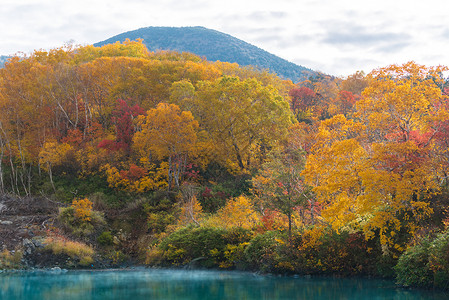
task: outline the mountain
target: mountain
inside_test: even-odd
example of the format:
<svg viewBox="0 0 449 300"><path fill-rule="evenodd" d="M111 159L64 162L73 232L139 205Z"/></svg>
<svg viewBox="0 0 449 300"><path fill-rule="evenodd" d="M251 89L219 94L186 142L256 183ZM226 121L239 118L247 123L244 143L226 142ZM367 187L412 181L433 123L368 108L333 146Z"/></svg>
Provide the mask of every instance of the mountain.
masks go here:
<svg viewBox="0 0 449 300"><path fill-rule="evenodd" d="M9 57L10 59L10 56L6 56L0 55L0 68L2 68L7 60Z"/></svg>
<svg viewBox="0 0 449 300"><path fill-rule="evenodd" d="M107 44L114 43L118 41L122 42L126 39L135 40L141 37L150 51L163 50L174 50L180 52L190 52L202 57L204 57L211 61L219 61L237 63L242 66L251 65L255 66L261 69L267 69L283 78L290 79L294 82L296 82L317 74L313 70L297 65L232 36L218 31L209 29L202 27L148 27L126 32L97 43L93 46L101 46Z"/></svg>

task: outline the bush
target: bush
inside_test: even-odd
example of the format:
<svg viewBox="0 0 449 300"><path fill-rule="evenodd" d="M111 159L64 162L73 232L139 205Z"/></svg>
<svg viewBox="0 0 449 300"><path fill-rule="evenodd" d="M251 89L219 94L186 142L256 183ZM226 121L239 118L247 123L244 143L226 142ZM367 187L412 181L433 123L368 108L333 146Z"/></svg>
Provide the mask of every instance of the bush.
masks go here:
<svg viewBox="0 0 449 300"><path fill-rule="evenodd" d="M368 243L364 238L363 234L356 232L352 233L346 232L337 233L331 229L321 228L314 228L301 232L293 232L291 236L277 231L268 231L253 238L246 249L245 254L246 259L250 268L275 273L340 274L352 275L359 274L376 274L376 261L379 257L380 252L372 247L368 247Z"/></svg>
<svg viewBox="0 0 449 300"><path fill-rule="evenodd" d="M407 249L400 257L395 268L397 282L402 285L407 286L434 287L445 289L449 289L449 230L446 231L439 234L434 238L424 238L416 245Z"/></svg>
<svg viewBox="0 0 449 300"><path fill-rule="evenodd" d="M105 231L101 233L99 237L98 235L97 241L100 245L105 246L112 246L113 244L113 237L110 231Z"/></svg>
<svg viewBox="0 0 449 300"><path fill-rule="evenodd" d="M407 249L400 257L397 264L394 268L396 272L397 283L406 286L428 286L432 283L432 279L433 275L428 263L429 261L429 249L430 243L429 239L424 239L418 244L414 246Z"/></svg>
<svg viewBox="0 0 449 300"><path fill-rule="evenodd" d="M73 205L65 208L60 208L59 212L58 219L65 228L67 230L76 236L85 238L99 231L106 223L102 213L91 209L92 206L86 201L80 203L75 200ZM92 204L89 200L85 199L91 203Z"/></svg>
<svg viewBox="0 0 449 300"><path fill-rule="evenodd" d="M348 275L361 274L376 274L376 261L380 256L380 251L377 251L374 241L371 241L370 247L362 232L351 232L345 231L337 232L327 227L313 244L308 247L306 239L307 233L304 234L301 243L302 246L306 246L303 253L306 255L301 255L303 264L300 268L311 273L335 273Z"/></svg>
<svg viewBox="0 0 449 300"><path fill-rule="evenodd" d="M242 262L243 258L243 251L252 234L249 230L238 228L227 229L207 227L195 227L191 225L174 232L164 239L161 243L158 248L163 251L163 257L165 261L173 264L180 265L195 262L204 267L218 267L231 268ZM160 257L160 253L153 248L150 252L150 261L157 261Z"/></svg>
<svg viewBox="0 0 449 300"><path fill-rule="evenodd" d="M55 255L62 254L66 255L75 260L82 266L87 266L93 263L93 259L94 251L91 247L83 243L78 242L69 240L61 237L47 237L44 241L45 249L50 251Z"/></svg>
<svg viewBox="0 0 449 300"><path fill-rule="evenodd" d="M215 213L226 204L226 200L228 196L228 193L222 189L221 185L216 185L211 189L206 187L200 192L199 196L199 201L204 211L210 213Z"/></svg>
<svg viewBox="0 0 449 300"><path fill-rule="evenodd" d="M275 270L275 267L279 259L278 253L277 252L281 235L278 231L268 231L264 233L259 235L258 235L251 240L246 248L244 253L246 260L249 264L249 267L253 269L257 269L261 270L265 272L271 272Z"/></svg>
<svg viewBox="0 0 449 300"><path fill-rule="evenodd" d="M3 269L16 269L21 267L22 252L20 251L16 251L13 253L9 252L6 248L0 253L0 270Z"/></svg>
<svg viewBox="0 0 449 300"><path fill-rule="evenodd" d="M430 245L429 250L429 266L432 271L434 275L434 285L439 288L449 289L449 230L445 230L447 231L439 235L434 239Z"/></svg>
<svg viewBox="0 0 449 300"><path fill-rule="evenodd" d="M170 199L166 194L158 193L154 193L147 201L146 203L143 203L143 210L146 214L148 229L150 232L158 234L164 232L169 225L174 224L176 220L175 216L175 211L174 200Z"/></svg>
<svg viewBox="0 0 449 300"><path fill-rule="evenodd" d="M188 263L195 259L201 259L206 260L205 264L210 266L213 264L211 260L210 253L211 250L215 249L222 251L226 245L223 236L224 229L187 226L173 233L163 240L160 245L161 249L165 251L165 255L168 260L180 264Z"/></svg>

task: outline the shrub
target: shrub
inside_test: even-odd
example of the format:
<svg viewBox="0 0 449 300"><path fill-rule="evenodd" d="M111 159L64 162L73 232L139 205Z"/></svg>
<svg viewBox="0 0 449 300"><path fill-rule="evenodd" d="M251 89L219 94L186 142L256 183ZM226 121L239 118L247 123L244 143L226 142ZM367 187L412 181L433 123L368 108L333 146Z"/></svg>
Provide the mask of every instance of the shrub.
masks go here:
<svg viewBox="0 0 449 300"><path fill-rule="evenodd" d="M377 260L379 251L368 247L368 243L364 238L363 234L356 232L351 233L347 232L338 233L330 229L316 227L302 232L293 232L291 236L278 231L268 231L253 238L246 249L245 255L249 268L261 270L265 272L285 273L330 274L336 273L341 274L375 274L376 258Z"/></svg>
<svg viewBox="0 0 449 300"><path fill-rule="evenodd" d="M91 219L93 203L86 198L82 199L76 200L73 200L71 207L72 206L74 210L74 216L83 222L91 221Z"/></svg>
<svg viewBox="0 0 449 300"><path fill-rule="evenodd" d="M353 232L343 231L339 232L326 228L319 237L315 245L305 250L308 261L304 267L313 273L328 273L351 274L371 274L375 272L375 261L378 256L373 246L368 248L368 244L364 237L363 233L359 232Z"/></svg>
<svg viewBox="0 0 449 300"><path fill-rule="evenodd" d="M249 264L250 268L257 269L267 272L271 272L275 270L275 267L279 259L278 255L277 250L280 240L281 234L276 231L268 231L264 233L259 235L258 235L251 240L246 248L244 253L246 260Z"/></svg>
<svg viewBox="0 0 449 300"><path fill-rule="evenodd" d="M150 198L148 203L143 203L143 211L146 213L148 229L153 233L161 233L166 230L167 226L175 223L174 206L171 200L161 195L156 194L151 198Z"/></svg>
<svg viewBox="0 0 449 300"><path fill-rule="evenodd" d="M432 271L434 275L434 285L439 288L449 289L449 230L445 230L447 231L439 235L434 239L430 245L429 250L429 266Z"/></svg>
<svg viewBox="0 0 449 300"><path fill-rule="evenodd" d="M46 238L43 242L46 250L50 250L54 254L64 254L77 261L82 266L86 266L92 264L94 260L93 261L94 250L89 246L83 243L69 240L61 237L51 236Z"/></svg>
<svg viewBox="0 0 449 300"><path fill-rule="evenodd" d="M3 269L15 269L20 268L22 256L23 256L21 251L16 251L13 253L9 252L6 248L0 253L0 270Z"/></svg>
<svg viewBox="0 0 449 300"><path fill-rule="evenodd" d="M435 287L445 289L449 289L449 231L447 228L446 231L436 235L434 238L424 238L417 244L409 248L401 255L395 268L397 282L402 285L407 286Z"/></svg>
<svg viewBox="0 0 449 300"><path fill-rule="evenodd" d="M252 235L251 231L241 228L234 228L228 229L208 227L195 227L191 225L174 232L165 238L160 244L158 248L163 251L163 257L165 261L173 264L180 265L196 261L200 265L206 267L222 267L229 268L234 267L244 259L243 252L246 247L248 242ZM158 261L161 253L153 248L149 252L149 259L147 255L147 260L152 261Z"/></svg>
<svg viewBox="0 0 449 300"><path fill-rule="evenodd" d="M424 239L416 245L407 249L400 257L397 264L394 268L396 272L397 283L406 286L427 286L431 284L432 280L432 272L430 268L428 263L429 257L429 247L430 243L429 239Z"/></svg>
<svg viewBox="0 0 449 300"><path fill-rule="evenodd" d="M211 189L206 187L200 192L199 196L199 201L205 212L212 213L216 212L226 204L226 200L228 196L228 193L222 189L221 185L216 185Z"/></svg>
<svg viewBox="0 0 449 300"><path fill-rule="evenodd" d="M211 260L210 252L213 248L222 251L226 245L223 236L223 229L202 227L188 226L176 231L163 240L160 245L161 249L165 251L165 256L168 261L172 261L178 264L188 263L194 259L202 259L207 260L206 265L210 266L213 264Z"/></svg>
<svg viewBox="0 0 449 300"><path fill-rule="evenodd" d="M99 212L92 209L92 202L86 199L80 200L74 200L72 206L60 208L59 212L58 219L67 230L75 235L79 237L87 237L91 235L96 231L98 232L106 223L104 219L103 214Z"/></svg>
<svg viewBox="0 0 449 300"><path fill-rule="evenodd" d="M156 266L163 264L164 258L164 251L157 246L153 246L148 248L145 259L145 263L149 265Z"/></svg>
<svg viewBox="0 0 449 300"><path fill-rule="evenodd" d="M113 245L113 237L110 231L104 231L98 236L97 241L100 245L105 246L109 246Z"/></svg>

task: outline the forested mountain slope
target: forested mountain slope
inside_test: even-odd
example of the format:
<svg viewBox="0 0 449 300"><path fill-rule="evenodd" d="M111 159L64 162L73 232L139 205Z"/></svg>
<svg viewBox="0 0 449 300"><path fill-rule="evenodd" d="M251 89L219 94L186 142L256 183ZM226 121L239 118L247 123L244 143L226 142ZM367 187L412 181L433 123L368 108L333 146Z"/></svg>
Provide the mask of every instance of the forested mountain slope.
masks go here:
<svg viewBox="0 0 449 300"><path fill-rule="evenodd" d="M95 46L100 46L118 41L122 42L127 39L134 40L142 38L145 44L150 51L163 50L174 50L182 52L190 52L200 56L205 57L210 61L219 61L237 63L243 66L252 65L262 69L268 69L282 77L290 79L296 82L317 74L313 70L292 63L246 42L224 33L202 27L148 27L119 34L106 40L95 44Z"/></svg>

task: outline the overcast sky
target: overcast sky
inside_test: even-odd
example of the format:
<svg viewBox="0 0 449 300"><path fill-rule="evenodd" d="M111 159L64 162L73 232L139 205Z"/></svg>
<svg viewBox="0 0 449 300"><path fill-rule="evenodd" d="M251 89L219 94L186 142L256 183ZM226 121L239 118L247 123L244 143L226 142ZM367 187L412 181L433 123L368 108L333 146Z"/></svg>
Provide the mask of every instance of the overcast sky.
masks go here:
<svg viewBox="0 0 449 300"><path fill-rule="evenodd" d="M0 0L0 55L9 55L20 51L29 53L35 49L49 49L60 46L72 40L76 44L86 45L101 41L123 32L150 26L202 26L229 34L292 62L332 75L346 76L360 69L368 73L373 69L395 63L400 64L411 60L428 66L449 65L449 5L447 0L379 0L375 1L335 0L180 0L33 0Z"/></svg>

